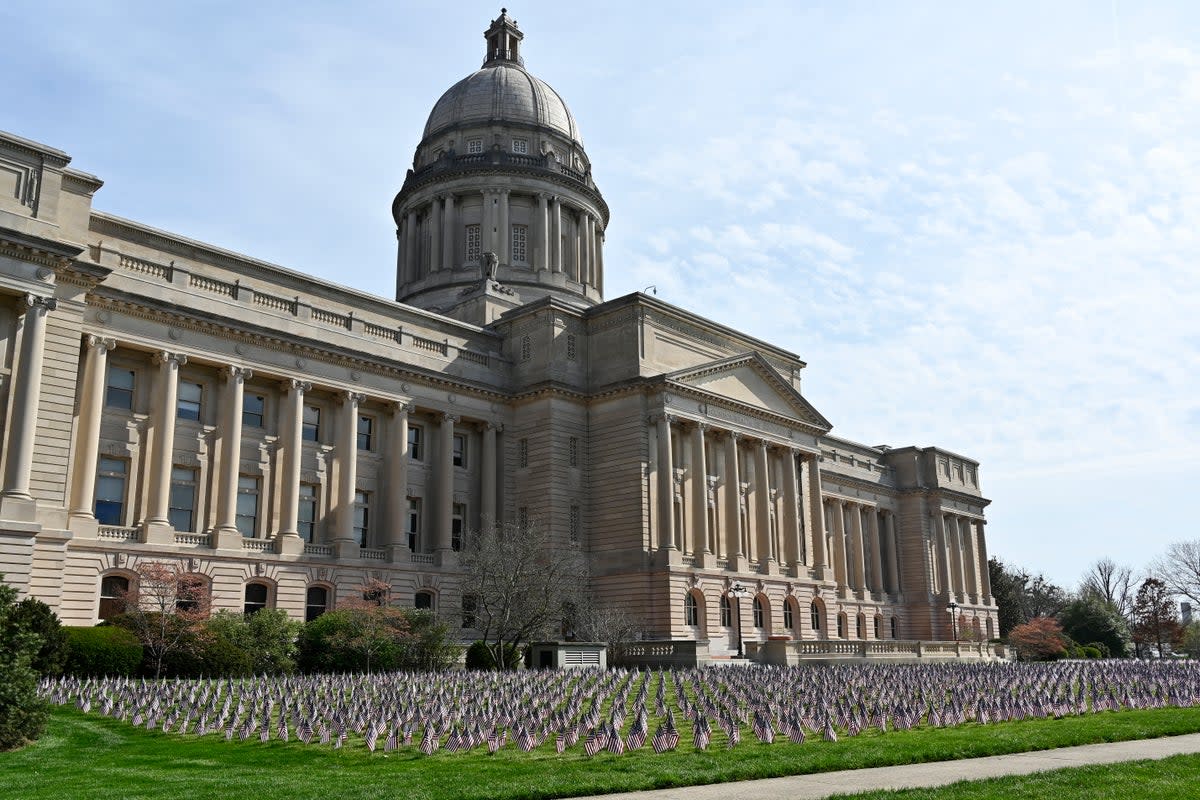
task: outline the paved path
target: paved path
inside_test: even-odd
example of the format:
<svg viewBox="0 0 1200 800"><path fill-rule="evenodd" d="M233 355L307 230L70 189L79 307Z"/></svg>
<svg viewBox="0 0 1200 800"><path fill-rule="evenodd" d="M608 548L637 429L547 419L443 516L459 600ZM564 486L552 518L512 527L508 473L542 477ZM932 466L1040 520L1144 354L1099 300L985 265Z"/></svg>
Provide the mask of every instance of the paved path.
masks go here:
<svg viewBox="0 0 1200 800"><path fill-rule="evenodd" d="M887 789L937 787L960 781L1032 773L1071 767L1148 759L1158 759L1185 753L1200 753L1200 733L1154 739L1087 745L1024 753L958 760L842 771L778 778L638 792L602 795L582 800L775 800L809 800L833 795Z"/></svg>

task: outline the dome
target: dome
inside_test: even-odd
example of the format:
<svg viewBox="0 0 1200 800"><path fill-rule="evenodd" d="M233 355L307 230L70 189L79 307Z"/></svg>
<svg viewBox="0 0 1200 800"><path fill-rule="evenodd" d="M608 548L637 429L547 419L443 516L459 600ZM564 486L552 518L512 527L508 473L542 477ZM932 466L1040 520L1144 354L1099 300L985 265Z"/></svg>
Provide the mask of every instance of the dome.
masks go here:
<svg viewBox="0 0 1200 800"><path fill-rule="evenodd" d="M560 96L551 86L529 73L515 62L501 61L490 63L457 83L444 93L434 106L424 129L424 139L456 126L499 122L520 124L550 129L577 143L582 144L575 120Z"/></svg>

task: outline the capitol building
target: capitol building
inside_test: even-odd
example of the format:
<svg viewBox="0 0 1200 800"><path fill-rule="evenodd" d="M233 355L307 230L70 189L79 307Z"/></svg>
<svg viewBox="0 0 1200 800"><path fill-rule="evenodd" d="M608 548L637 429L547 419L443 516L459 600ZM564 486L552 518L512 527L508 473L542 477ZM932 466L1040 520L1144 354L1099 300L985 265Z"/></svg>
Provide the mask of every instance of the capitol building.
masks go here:
<svg viewBox="0 0 1200 800"><path fill-rule="evenodd" d="M175 562L209 586L214 609L279 608L302 620L336 607L369 580L386 581L396 602L437 611L471 640L470 592L463 584L457 555L469 533L493 524L536 525L585 557L596 603L632 609L645 639L705 642L715 658L735 653L739 628L747 641L987 639L996 636L978 461L931 446L867 446L833 434L830 421L803 396L804 361L796 354L642 293L606 299L604 243L610 215L575 119L560 94L524 67L521 29L504 11L486 29L483 64L436 99L392 208L397 246L395 299L370 295L96 209L102 179L73 167L68 152L0 132L0 573L23 594L46 601L67 625L93 625L110 615L143 561Z"/></svg>

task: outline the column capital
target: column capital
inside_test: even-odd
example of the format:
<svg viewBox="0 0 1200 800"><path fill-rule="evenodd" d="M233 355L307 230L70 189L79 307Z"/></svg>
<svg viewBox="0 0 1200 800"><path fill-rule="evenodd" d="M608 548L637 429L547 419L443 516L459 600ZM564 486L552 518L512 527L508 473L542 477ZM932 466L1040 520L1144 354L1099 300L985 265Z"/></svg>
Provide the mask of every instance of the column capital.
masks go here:
<svg viewBox="0 0 1200 800"><path fill-rule="evenodd" d="M31 293L26 293L24 300L24 306L23 311L29 311L40 307L44 312L54 311L57 307L57 299L51 296L42 296Z"/></svg>
<svg viewBox="0 0 1200 800"><path fill-rule="evenodd" d="M415 409L415 405L409 400L394 400L389 403L389 408L393 414L398 415L412 413Z"/></svg>
<svg viewBox="0 0 1200 800"><path fill-rule="evenodd" d="M311 391L312 387L312 383L295 378L289 378L281 381L280 386L281 389L288 392L293 391L298 391L302 394Z"/></svg>
<svg viewBox="0 0 1200 800"><path fill-rule="evenodd" d="M226 366L221 371L227 380L234 382L243 383L253 377L253 371L247 368L234 366Z"/></svg>
<svg viewBox="0 0 1200 800"><path fill-rule="evenodd" d="M503 428L502 424L489 420L484 420L477 425L482 432L493 431L502 432Z"/></svg>
<svg viewBox="0 0 1200 800"><path fill-rule="evenodd" d="M115 339L102 337L94 334L91 334L85 337L85 343L91 349L98 350L102 350L106 353L115 349L117 345Z"/></svg>
<svg viewBox="0 0 1200 800"><path fill-rule="evenodd" d="M173 361L179 367L184 366L188 359L186 355L179 353L173 353L166 351L156 351L153 356L153 362L157 364L165 364Z"/></svg>
<svg viewBox="0 0 1200 800"><path fill-rule="evenodd" d="M357 392L353 390L343 390L341 393L341 398L342 402L352 404L356 406L362 404L366 399L365 394Z"/></svg>
<svg viewBox="0 0 1200 800"><path fill-rule="evenodd" d="M450 412L442 412L440 415L442 423L456 423L460 421L461 417Z"/></svg>

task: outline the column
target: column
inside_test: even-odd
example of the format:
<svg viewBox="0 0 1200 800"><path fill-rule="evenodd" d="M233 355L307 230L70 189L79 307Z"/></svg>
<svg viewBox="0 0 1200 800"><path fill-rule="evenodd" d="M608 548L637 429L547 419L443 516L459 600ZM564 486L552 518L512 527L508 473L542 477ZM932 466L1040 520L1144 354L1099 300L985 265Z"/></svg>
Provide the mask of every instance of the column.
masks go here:
<svg viewBox="0 0 1200 800"><path fill-rule="evenodd" d="M770 480L766 441L760 439L755 449L755 504L757 535L757 559L760 569L766 571L775 567L775 559L771 548L770 503Z"/></svg>
<svg viewBox="0 0 1200 800"><path fill-rule="evenodd" d="M456 267L455 256L456 245L459 238L455 202L455 195L447 194L445 198L444 220L442 232L443 236L442 245L442 260L441 269L446 270L452 270Z"/></svg>
<svg viewBox="0 0 1200 800"><path fill-rule="evenodd" d="M583 212L578 212L574 215L574 238L572 250L573 250L570 261L571 265L571 277L578 282L583 282Z"/></svg>
<svg viewBox="0 0 1200 800"><path fill-rule="evenodd" d="M409 457L408 416L412 408L407 402L399 401L390 404L389 437L387 468L387 543L391 562L408 561L407 520L408 475Z"/></svg>
<svg viewBox="0 0 1200 800"><path fill-rule="evenodd" d="M814 454L809 454L802 465L802 479L804 483L804 497L807 510L807 524L805 528L806 543L816 577L822 580L826 578L825 573L829 563L829 555L826 551L826 536L824 522L824 506L822 502L818 456Z"/></svg>
<svg viewBox="0 0 1200 800"><path fill-rule="evenodd" d="M438 271L442 265L441 249L442 245L441 210L441 197L434 197L430 204L428 217L430 226L429 274Z"/></svg>
<svg viewBox="0 0 1200 800"><path fill-rule="evenodd" d="M846 535L843 504L841 500L831 500L832 522L834 529L832 533L835 578L840 589L846 587L849 583L847 567L848 563L845 542Z"/></svg>
<svg viewBox="0 0 1200 800"><path fill-rule="evenodd" d="M987 605L993 605L992 587L990 581L989 559L987 553L985 537L985 528L986 520L977 520L978 531L977 542L977 551L981 580L982 602Z"/></svg>
<svg viewBox="0 0 1200 800"><path fill-rule="evenodd" d="M252 377L252 370L229 365L223 372L226 382L224 421L221 427L221 462L219 467L217 529L218 547L241 549L241 535L236 526L236 506L241 451L244 382Z"/></svg>
<svg viewBox="0 0 1200 800"><path fill-rule="evenodd" d="M602 230L597 232L596 251L596 290L603 296L603 276L604 270L603 251L604 234Z"/></svg>
<svg viewBox="0 0 1200 800"><path fill-rule="evenodd" d="M868 512L868 528L871 578L869 587L873 593L881 594L885 593L885 587L883 575L882 544L881 546L879 519L879 508L871 507Z"/></svg>
<svg viewBox="0 0 1200 800"><path fill-rule="evenodd" d="M23 305L24 323L21 338L19 359L10 394L10 417L3 487L0 491L0 501L10 498L17 501L16 505L25 505L20 517L32 519L34 511L30 489L30 482L40 394L47 313L55 309L57 304L54 298L27 294ZM0 502L0 510L6 513L14 504Z"/></svg>
<svg viewBox="0 0 1200 800"><path fill-rule="evenodd" d="M557 196L553 196L550 220L550 264L552 271L560 273L564 271L562 247L562 208L561 199Z"/></svg>
<svg viewBox="0 0 1200 800"><path fill-rule="evenodd" d="M496 251L499 259L499 263L506 266L511 266L511 250L510 245L511 237L510 214L509 204L510 194L508 190L504 189L498 191L498 247Z"/></svg>
<svg viewBox="0 0 1200 800"><path fill-rule="evenodd" d="M439 563L444 562L452 551L451 533L453 513L454 488L453 441L455 423L460 417L447 413L442 413L438 431L439 446L437 455L439 460L436 469L437 477L437 504L435 520L434 547Z"/></svg>
<svg viewBox="0 0 1200 800"><path fill-rule="evenodd" d="M724 554L730 567L738 571L744 571L744 555L742 549L740 502L740 482L738 458L737 433L730 431L726 436L724 452L725 473L724 478L725 502L725 543Z"/></svg>
<svg viewBox="0 0 1200 800"><path fill-rule="evenodd" d="M950 583L950 565L948 557L945 525L943 516L940 511L934 511L932 518L935 549L937 556L937 563L935 567L937 571L940 584L941 593L945 594L948 598L952 598L952 589Z"/></svg>
<svg viewBox="0 0 1200 800"><path fill-rule="evenodd" d="M546 193L538 193L538 208L537 215L538 223L536 237L538 251L534 269L544 271L549 269L550 234L549 198Z"/></svg>
<svg viewBox="0 0 1200 800"><path fill-rule="evenodd" d="M153 360L158 366L158 374L155 387L153 422L155 433L150 468L150 480L148 512L146 523L146 541L156 538L154 529L167 528L157 534L165 537L164 543L174 544L169 517L169 496L173 458L175 426L177 411L178 369L188 361L186 356L163 351L155 354Z"/></svg>
<svg viewBox="0 0 1200 800"><path fill-rule="evenodd" d="M354 512L357 471L357 427L359 406L365 399L364 395L346 389L341 396L342 409L336 451L338 465L336 529L333 541L335 558L357 557L360 546L354 534Z"/></svg>
<svg viewBox="0 0 1200 800"><path fill-rule="evenodd" d="M979 588L978 567L975 544L975 527L971 519L964 517L960 519L960 534L963 545L963 555L966 589L970 596L970 603L978 603L980 592Z"/></svg>
<svg viewBox="0 0 1200 800"><path fill-rule="evenodd" d="M862 519L862 507L856 504L848 503L846 507L850 516L851 525L849 533L850 537L850 549L851 567L850 578L852 587L860 592L866 588L865 575L865 567Z"/></svg>
<svg viewBox="0 0 1200 800"><path fill-rule="evenodd" d="M281 543L286 539L295 539L287 544L289 549L300 553L303 548L299 539L298 524L300 479L301 475L304 396L311 388L311 384L297 379L287 379L280 384L285 396L282 410L279 441L282 451L281 459L279 525L276 540Z"/></svg>
<svg viewBox="0 0 1200 800"><path fill-rule="evenodd" d="M496 240L495 231L496 223L495 190L485 189L481 191L483 197L482 206L481 231L481 252L496 252ZM480 265L484 263L481 258Z"/></svg>
<svg viewBox="0 0 1200 800"><path fill-rule="evenodd" d="M486 421L483 425L482 435L480 489L480 527L486 529L492 527L497 522L496 507L497 485L497 425Z"/></svg>
<svg viewBox="0 0 1200 800"><path fill-rule="evenodd" d="M706 566L708 561L705 556L710 555L708 528L707 485L707 468L705 456L704 425L696 422L691 428L690 434L691 456L691 467L688 478L692 505L692 534L691 541L693 554L697 555L697 566Z"/></svg>
<svg viewBox="0 0 1200 800"><path fill-rule="evenodd" d="M949 535L951 565L955 581L955 591L960 603L966 603L966 590L962 538L959 526L959 518L955 515L949 515L947 521L947 528Z"/></svg>
<svg viewBox="0 0 1200 800"><path fill-rule="evenodd" d="M75 459L73 468L71 517L94 520L94 494L98 458L99 440L106 381L107 353L116 347L115 340L90 335L85 338L86 354L80 392L80 407Z"/></svg>
<svg viewBox="0 0 1200 800"><path fill-rule="evenodd" d="M784 545L783 559L791 569L790 575L799 576L799 569L802 564L802 547L800 539L801 534L799 526L800 519L796 464L797 451L786 447L782 452L783 464L783 491L784 507L783 524L781 528Z"/></svg>
<svg viewBox="0 0 1200 800"><path fill-rule="evenodd" d="M584 275L582 282L589 285L594 285L594 254L593 250L594 238L594 218L589 214L584 214L584 267L583 271Z"/></svg>
<svg viewBox="0 0 1200 800"><path fill-rule="evenodd" d="M888 547L888 559L890 578L887 590L893 594L899 594L901 590L901 581L899 567L899 558L895 525L895 517L891 510L885 510L884 515L885 528Z"/></svg>
<svg viewBox="0 0 1200 800"><path fill-rule="evenodd" d="M657 435L657 480L659 539L659 548L663 551L674 551L674 488L670 418L663 413L658 415L655 422Z"/></svg>
<svg viewBox="0 0 1200 800"><path fill-rule="evenodd" d="M415 210L410 210L407 215L406 220L404 245L405 249L405 271L410 282L417 280L420 276L420 271L416 260L418 232L417 225L417 215Z"/></svg>

